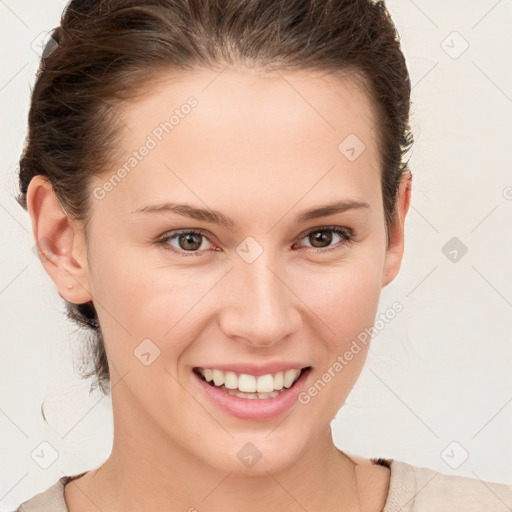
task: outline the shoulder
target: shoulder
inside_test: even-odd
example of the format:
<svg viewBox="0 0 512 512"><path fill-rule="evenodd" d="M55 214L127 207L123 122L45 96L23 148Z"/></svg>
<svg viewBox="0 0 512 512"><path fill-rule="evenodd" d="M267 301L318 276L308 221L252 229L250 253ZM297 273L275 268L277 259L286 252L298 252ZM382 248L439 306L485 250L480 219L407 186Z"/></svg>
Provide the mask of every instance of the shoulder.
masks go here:
<svg viewBox="0 0 512 512"><path fill-rule="evenodd" d="M485 511L500 512L509 512L512 508L512 485L502 484L465 476L445 474L430 468L414 466L405 462L393 459L379 459L389 462L391 474L389 489L383 512L452 512L456 510L463 510L467 512L481 512Z"/></svg>
<svg viewBox="0 0 512 512"><path fill-rule="evenodd" d="M53 512L69 512L64 496L64 488L67 482L83 475L84 473L78 475L68 476L67 475L62 477L55 483L43 491L35 495L21 504L19 506L14 512L47 512L50 510Z"/></svg>
<svg viewBox="0 0 512 512"><path fill-rule="evenodd" d="M389 489L391 472L388 466L374 463L371 459L367 459L358 455L346 454L356 465L355 469L357 485L359 496L361 511L366 512L382 511L387 498Z"/></svg>

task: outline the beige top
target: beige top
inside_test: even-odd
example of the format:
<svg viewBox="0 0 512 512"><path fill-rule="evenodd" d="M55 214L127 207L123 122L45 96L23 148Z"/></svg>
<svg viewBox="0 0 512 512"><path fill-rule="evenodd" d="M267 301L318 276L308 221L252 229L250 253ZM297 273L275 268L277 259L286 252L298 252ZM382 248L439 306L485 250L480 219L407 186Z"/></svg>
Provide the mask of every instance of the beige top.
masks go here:
<svg viewBox="0 0 512 512"><path fill-rule="evenodd" d="M512 485L500 484L463 476L451 475L440 473L430 468L418 467L393 459L371 458L372 463L386 466L390 468L390 483L388 493L383 512L510 512L512 508ZM67 482L83 475L83 473L77 475L61 477L55 484L43 492L22 503L15 512L69 512L64 497L64 487Z"/></svg>

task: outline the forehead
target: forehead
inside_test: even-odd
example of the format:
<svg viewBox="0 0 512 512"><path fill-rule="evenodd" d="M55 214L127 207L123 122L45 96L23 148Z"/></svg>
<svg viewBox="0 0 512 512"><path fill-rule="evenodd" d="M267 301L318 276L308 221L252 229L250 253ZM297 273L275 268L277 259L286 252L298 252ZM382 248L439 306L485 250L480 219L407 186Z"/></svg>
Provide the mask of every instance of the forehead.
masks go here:
<svg viewBox="0 0 512 512"><path fill-rule="evenodd" d="M126 105L119 114L124 127L121 143L122 156L97 182L100 186L123 167L122 180L108 194L126 209L140 206L142 198L163 199L172 193L174 199L189 199L195 195L209 197L216 195L220 201L235 191L247 198L264 192L266 200L276 199L284 188L292 189L290 199L312 188L314 183L322 181L323 187L315 187L319 193L343 185L347 192L361 196L371 192L378 181L380 159L377 146L376 118L367 94L354 79L304 71L260 73L227 69L218 71L206 70L165 76L145 91L138 100Z"/></svg>
<svg viewBox="0 0 512 512"><path fill-rule="evenodd" d="M235 128L243 127L262 141L267 139L275 140L275 129L294 126L293 134L308 132L313 135L325 132L340 138L349 133L357 133L359 137L369 139L377 119L367 92L362 86L363 82L349 75L320 73L305 70L291 72L275 71L237 70L229 68L219 71L208 70L168 73L141 90L139 99L124 106L121 117L127 130L125 141L129 147L139 142L141 133L151 133L160 124L170 120L175 112L181 120L186 102L193 98L197 104L190 116L188 123L182 123L180 130L173 130L172 136L175 140L181 131L185 135L190 131L187 127L196 129L214 123L217 128L215 132L219 137L228 134L230 139L239 142ZM181 123L175 119L171 124Z"/></svg>

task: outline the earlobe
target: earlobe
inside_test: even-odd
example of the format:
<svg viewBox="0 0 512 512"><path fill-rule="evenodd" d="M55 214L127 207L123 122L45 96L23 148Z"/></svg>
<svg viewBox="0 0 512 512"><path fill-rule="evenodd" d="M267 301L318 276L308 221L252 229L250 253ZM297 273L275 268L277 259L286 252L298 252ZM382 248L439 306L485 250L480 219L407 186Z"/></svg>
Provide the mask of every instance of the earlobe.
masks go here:
<svg viewBox="0 0 512 512"><path fill-rule="evenodd" d="M34 250L39 256L42 264L48 274L56 284L59 295L67 301L78 304L86 302L92 299L88 280L86 255L84 253L84 245L76 238L81 235L75 232L66 213L59 202L48 179L40 175L36 175L29 184L27 191L27 209L30 214L34 239L36 244Z"/></svg>
<svg viewBox="0 0 512 512"><path fill-rule="evenodd" d="M386 252L383 274L382 287L387 286L397 275L401 265L404 248L404 226L410 203L412 186L412 175L409 170L405 170L402 175L400 183L396 206L392 224L390 228L389 245Z"/></svg>

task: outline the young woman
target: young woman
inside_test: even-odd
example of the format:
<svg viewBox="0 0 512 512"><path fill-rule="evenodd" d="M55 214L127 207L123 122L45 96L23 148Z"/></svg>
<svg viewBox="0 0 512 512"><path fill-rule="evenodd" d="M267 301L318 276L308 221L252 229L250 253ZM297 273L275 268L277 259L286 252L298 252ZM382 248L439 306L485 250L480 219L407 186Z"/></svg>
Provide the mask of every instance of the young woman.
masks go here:
<svg viewBox="0 0 512 512"><path fill-rule="evenodd" d="M360 336L375 320L381 290L398 275L404 247L404 221L409 208L412 178L403 157L413 141L409 127L410 79L394 26L383 3L366 0L100 0L71 2L48 43L32 95L27 143L20 163L20 204L28 210L42 263L67 305L69 316L94 334L95 379L113 403L114 441L111 456L97 469L61 478L55 485L20 505L19 511L85 512L170 511L346 511L507 510L512 504L512 487L463 477L449 476L392 459L366 459L345 453L333 443L330 424L359 377L370 345Z"/></svg>

